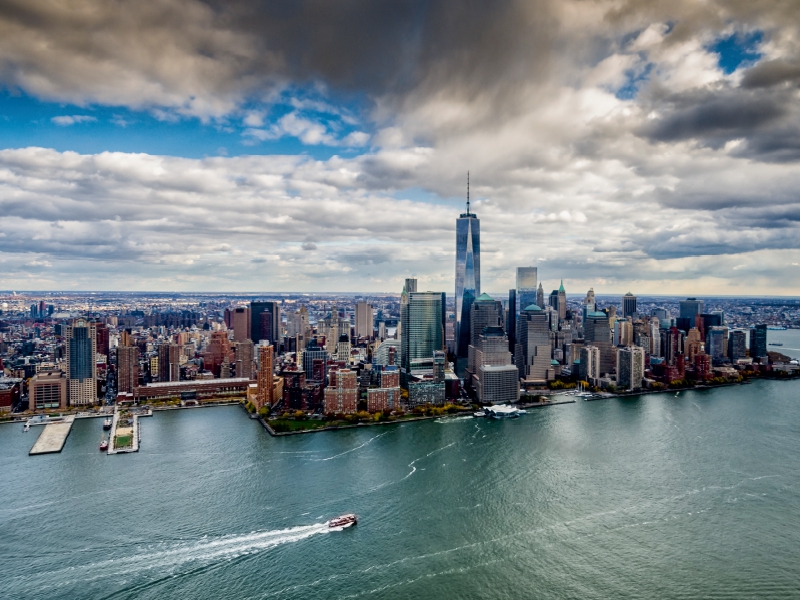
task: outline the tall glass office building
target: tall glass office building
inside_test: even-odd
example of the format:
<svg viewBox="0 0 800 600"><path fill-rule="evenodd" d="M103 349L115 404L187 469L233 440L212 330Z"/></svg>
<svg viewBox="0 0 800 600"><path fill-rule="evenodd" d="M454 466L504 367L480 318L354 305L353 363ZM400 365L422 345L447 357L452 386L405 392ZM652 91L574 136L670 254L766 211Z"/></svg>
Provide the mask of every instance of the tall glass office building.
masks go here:
<svg viewBox="0 0 800 600"><path fill-rule="evenodd" d="M537 303L537 291L538 267L517 267L516 274L516 280L517 286L516 290L517 304L517 314L524 310L529 306Z"/></svg>
<svg viewBox="0 0 800 600"><path fill-rule="evenodd" d="M481 293L480 288L480 221L475 214L470 213L468 190L466 213L461 214L457 221L456 242L457 246L456 251L455 329L457 356L457 370L460 376L466 367L470 342L470 313L472 304Z"/></svg>

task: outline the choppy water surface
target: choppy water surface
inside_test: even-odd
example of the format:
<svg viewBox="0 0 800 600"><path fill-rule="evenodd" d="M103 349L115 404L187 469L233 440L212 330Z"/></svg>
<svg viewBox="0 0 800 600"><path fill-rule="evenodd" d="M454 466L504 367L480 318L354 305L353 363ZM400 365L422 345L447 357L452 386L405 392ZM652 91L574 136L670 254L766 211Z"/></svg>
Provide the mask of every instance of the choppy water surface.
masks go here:
<svg viewBox="0 0 800 600"><path fill-rule="evenodd" d="M420 598L799 597L800 585L800 383L759 382L747 386L567 405L537 410L518 420L499 422L463 418L273 439L235 407L166 412L141 421L144 442L140 453L107 457L96 449L102 433L100 420L78 420L62 454L28 458L36 433L22 434L22 425L0 425L0 565L0 598ZM331 533L321 523L329 517L352 510L362 517L358 527Z"/></svg>

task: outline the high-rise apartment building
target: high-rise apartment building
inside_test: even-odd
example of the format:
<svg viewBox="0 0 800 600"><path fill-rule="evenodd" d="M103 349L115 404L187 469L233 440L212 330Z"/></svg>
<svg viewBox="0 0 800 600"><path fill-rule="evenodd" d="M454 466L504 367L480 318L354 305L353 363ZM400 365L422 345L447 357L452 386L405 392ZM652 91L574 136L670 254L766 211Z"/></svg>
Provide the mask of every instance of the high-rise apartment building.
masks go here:
<svg viewBox="0 0 800 600"><path fill-rule="evenodd" d="M373 338L374 323L373 310L373 306L366 302L357 302L355 312L355 334L357 338L364 337L369 338Z"/></svg>
<svg viewBox="0 0 800 600"><path fill-rule="evenodd" d="M528 306L537 302L537 291L538 271L538 267L517 267L516 272L516 293L518 300L518 304L521 310Z"/></svg>
<svg viewBox="0 0 800 600"><path fill-rule="evenodd" d="M232 320L234 336L234 342L242 342L251 338L250 308L246 307L237 307L233 309Z"/></svg>
<svg viewBox="0 0 800 600"><path fill-rule="evenodd" d="M341 369L331 372L331 383L325 390L325 412L329 414L351 414L356 412L358 399L358 384L357 373L348 369Z"/></svg>
<svg viewBox="0 0 800 600"><path fill-rule="evenodd" d="M162 343L158 348L158 377L160 382L168 382L180 381L180 355L181 347L176 344Z"/></svg>
<svg viewBox="0 0 800 600"><path fill-rule="evenodd" d="M456 224L455 315L456 322L455 327L457 366L458 373L463 373L468 357L468 347L470 343L470 334L469 327L471 306L475 299L481 294L480 279L480 221L475 214L470 213L469 186L468 181L466 212L460 215Z"/></svg>
<svg viewBox="0 0 800 600"><path fill-rule="evenodd" d="M78 318L65 327L67 370L68 402L72 406L78 406L94 404L97 399L96 341L96 325L84 318Z"/></svg>
<svg viewBox="0 0 800 600"><path fill-rule="evenodd" d="M235 344L235 374L237 378L244 378L253 379L254 346L253 343L249 339Z"/></svg>
<svg viewBox="0 0 800 600"><path fill-rule="evenodd" d="M579 372L581 380L594 385L601 375L601 357L599 348L595 346L585 346L580 349L580 361Z"/></svg>
<svg viewBox="0 0 800 600"><path fill-rule="evenodd" d="M137 346L117 346L117 393L132 393L134 388L138 385L139 363L139 352Z"/></svg>
<svg viewBox="0 0 800 600"><path fill-rule="evenodd" d="M273 347L270 345L259 345L259 363L257 383L258 383L257 402L257 408L270 407L273 405Z"/></svg>
<svg viewBox="0 0 800 600"><path fill-rule="evenodd" d="M630 347L619 348L617 352L617 387L629 391L641 389L644 375L644 364L645 354L644 349L637 346L628 346Z"/></svg>

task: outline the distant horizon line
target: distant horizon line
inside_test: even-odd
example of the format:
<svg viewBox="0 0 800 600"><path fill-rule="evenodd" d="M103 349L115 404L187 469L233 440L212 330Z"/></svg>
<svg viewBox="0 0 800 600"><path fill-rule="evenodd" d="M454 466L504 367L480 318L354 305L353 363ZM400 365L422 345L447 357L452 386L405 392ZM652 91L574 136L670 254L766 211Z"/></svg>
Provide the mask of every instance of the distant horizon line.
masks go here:
<svg viewBox="0 0 800 600"><path fill-rule="evenodd" d="M159 291L149 290L135 291L113 290L83 290L75 291L53 290L0 290L0 296L9 297L43 294L55 294L71 296L112 294L141 295L149 294L156 295L196 295L229 297L272 296L333 296L337 295L358 296L400 296L402 292L305 292L283 291L258 292L192 291ZM633 295L638 298L676 298L683 299L694 298L698 299L719 298L787 299L795 299L800 300L800 296L723 294L697 294L693 295L655 294L643 293ZM629 292L622 293L595 293L595 298L614 297L622 297ZM567 293L566 297L585 297L585 293ZM493 294L486 292L496 300L508 295L506 294ZM456 295L445 292L448 298ZM438 290L424 290L429 291L436 292ZM549 297L549 292L544 295Z"/></svg>

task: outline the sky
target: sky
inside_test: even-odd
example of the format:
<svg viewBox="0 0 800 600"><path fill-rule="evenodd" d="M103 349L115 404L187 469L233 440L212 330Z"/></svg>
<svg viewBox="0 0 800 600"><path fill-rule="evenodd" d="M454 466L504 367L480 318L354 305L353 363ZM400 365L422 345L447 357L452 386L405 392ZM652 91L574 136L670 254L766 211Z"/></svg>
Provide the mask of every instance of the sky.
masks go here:
<svg viewBox="0 0 800 600"><path fill-rule="evenodd" d="M481 218L482 290L496 293L513 287L516 266L537 266L546 290L563 280L567 292L709 295L800 295L800 3L762 0L515 0L473 1L367 0L251 1L145 0L129 3L104 0L5 0L0 6L0 290L399 292L406 277L418 277L420 289L454 292L455 220L464 209L468 170L473 211Z"/></svg>

